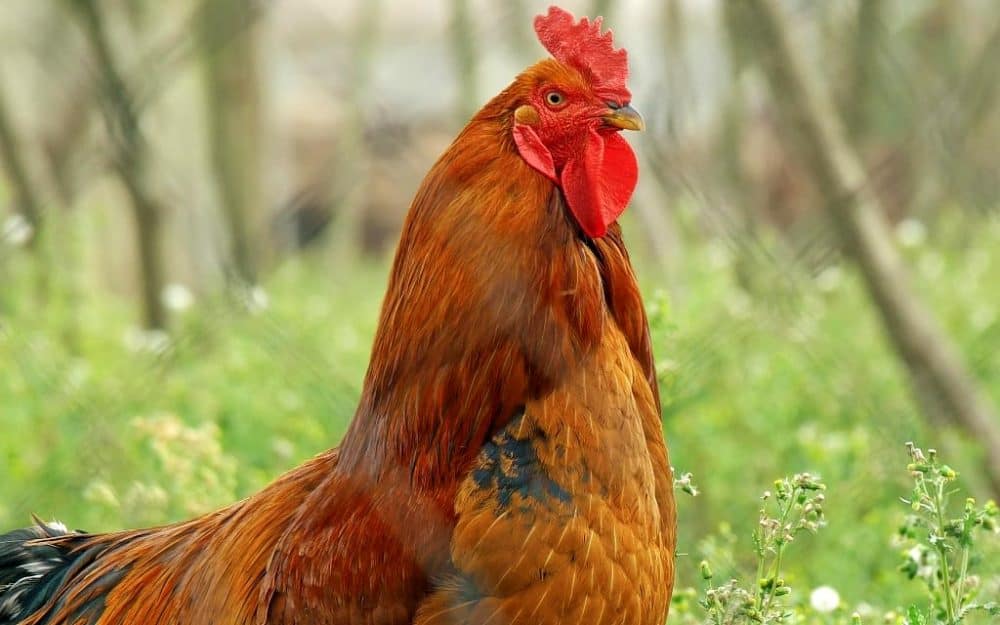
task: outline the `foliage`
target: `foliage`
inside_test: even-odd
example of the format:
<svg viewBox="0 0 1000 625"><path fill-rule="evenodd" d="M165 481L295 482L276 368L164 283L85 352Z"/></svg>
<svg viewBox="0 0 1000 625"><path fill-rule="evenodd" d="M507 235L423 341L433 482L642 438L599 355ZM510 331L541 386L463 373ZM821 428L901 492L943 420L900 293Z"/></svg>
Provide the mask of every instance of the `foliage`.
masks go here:
<svg viewBox="0 0 1000 625"><path fill-rule="evenodd" d="M710 543L721 559L711 558L717 579L727 579L757 562L739 550L727 558L728 536L750 536L756 511L745 490L793 467L823 476L830 488L825 505L830 522L822 541L808 535L800 538L809 560L788 562L786 579L807 590L834 585L845 605L858 607L868 621L868 603L892 609L922 600L919 587L902 583L895 572L897 557L887 545L899 524L898 495L908 488L897 463L900 441L935 438L954 460L965 488L977 494L985 491L977 445L945 427L932 430L921 417L908 383L850 266L830 263L812 272L796 266L784 244L764 236L754 246L740 247L723 240L687 247L669 298L661 293L648 298L664 399L664 421L674 465L692 469L699 477L702 496L687 502L681 514L681 551L699 551ZM932 232L916 219L897 226L899 242L915 271L917 288L947 325L993 401L1000 399L1000 309L1000 286L985 277L1000 270L1000 224L986 220L977 226L940 219ZM1000 571L998 544L984 546L983 579L994 579ZM697 566L679 567L680 587L699 586Z"/></svg>
<svg viewBox="0 0 1000 625"><path fill-rule="evenodd" d="M94 531L162 523L209 511L259 489L281 473L335 443L351 418L364 375L384 273L360 270L331 283L303 265L291 263L274 275L260 304L235 298L194 297L193 305L182 312L171 335L143 332L129 325L130 303L96 290L84 290L72 304L80 314L71 316L58 296L37 315L30 310L31 272L8 267L25 280L16 288L21 296L0 312L0 454L0 527L24 526L31 513Z"/></svg>
<svg viewBox="0 0 1000 625"><path fill-rule="evenodd" d="M956 471L940 461L936 449L928 449L926 454L912 443L906 443L911 462L907 468L915 481L911 498L903 500L912 510L899 530L900 536L911 548L906 552L901 569L909 579L921 578L926 585L930 600L930 614L925 617L915 605L909 608L908 617L912 624L923 621L953 625L961 622L972 612L983 611L1000 617L1000 605L995 602L981 603L976 601L982 588L979 577L972 574L972 569L983 556L975 551L976 539L981 532L998 533L1000 509L992 499L980 508L973 497L966 498L961 516L954 518L950 516L949 505L958 475Z"/></svg>
<svg viewBox="0 0 1000 625"><path fill-rule="evenodd" d="M774 483L774 491L764 491L757 526L753 533L753 547L757 562L756 576L750 585L733 578L721 586L714 586L712 581L714 576L708 560L702 560L699 568L701 576L707 583L707 589L699 603L707 614L706 622L712 625L725 625L741 623L759 623L766 625L784 622L790 615L782 599L792 592L782 576L782 558L786 549L800 532L815 532L824 525L823 506L825 485L812 475L805 473L778 480Z"/></svg>
<svg viewBox="0 0 1000 625"><path fill-rule="evenodd" d="M722 625L773 625L784 623L862 624L860 610L849 614L841 607L838 591L826 585L813 590L807 603L802 600L787 602L793 591L784 578L782 558L788 545L802 532L814 533L826 524L823 510L825 485L807 473L775 481L774 490L764 492L757 525L752 534L752 551L757 563L756 576L748 580L748 571L718 586L709 560L721 557L715 540L707 540L701 547L708 557L697 568L706 588L700 596L693 588L680 588L674 599L674 618L685 624ZM911 499L902 499L911 509L900 530L900 536L913 547L905 552L905 562L899 569L911 580L918 577L925 581L929 613L912 604L904 610L885 609L880 620L891 625L956 625L978 614L1000 616L1000 605L993 596L983 603L975 600L982 595L980 578L970 574L971 567L987 553L975 539L978 532L998 533L998 507L992 500L979 509L972 498L967 498L960 518L948 518L948 501L958 476L954 469L940 462L933 448L926 454L911 443L906 444L910 462L907 467L915 482ZM726 531L722 537L731 551L735 538ZM986 591L1000 596L1000 584ZM721 558L730 565L732 558L729 552ZM874 612L873 606L864 603L865 612Z"/></svg>

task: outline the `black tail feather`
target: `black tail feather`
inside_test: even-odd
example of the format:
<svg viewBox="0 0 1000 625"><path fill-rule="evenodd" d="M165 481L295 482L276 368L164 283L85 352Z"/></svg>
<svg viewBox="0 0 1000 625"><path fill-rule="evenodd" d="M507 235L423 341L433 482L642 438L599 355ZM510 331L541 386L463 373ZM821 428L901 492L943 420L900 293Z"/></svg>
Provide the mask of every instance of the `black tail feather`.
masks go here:
<svg viewBox="0 0 1000 625"><path fill-rule="evenodd" d="M72 535L85 536L68 530L62 524L56 523L46 524L36 517L34 526L0 535L0 625L14 625L22 621L43 606L61 584L75 557L71 553L73 546L71 541L48 540Z"/></svg>

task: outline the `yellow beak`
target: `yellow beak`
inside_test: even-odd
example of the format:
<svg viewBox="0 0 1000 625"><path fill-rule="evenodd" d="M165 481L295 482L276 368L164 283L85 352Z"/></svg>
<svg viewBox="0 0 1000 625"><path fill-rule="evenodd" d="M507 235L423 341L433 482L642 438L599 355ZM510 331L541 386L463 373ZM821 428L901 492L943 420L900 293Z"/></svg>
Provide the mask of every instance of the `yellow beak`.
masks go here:
<svg viewBox="0 0 1000 625"><path fill-rule="evenodd" d="M626 130L631 130L640 131L644 130L644 123L639 113L630 106L625 106L618 108L613 108L606 114L602 118L607 125Z"/></svg>

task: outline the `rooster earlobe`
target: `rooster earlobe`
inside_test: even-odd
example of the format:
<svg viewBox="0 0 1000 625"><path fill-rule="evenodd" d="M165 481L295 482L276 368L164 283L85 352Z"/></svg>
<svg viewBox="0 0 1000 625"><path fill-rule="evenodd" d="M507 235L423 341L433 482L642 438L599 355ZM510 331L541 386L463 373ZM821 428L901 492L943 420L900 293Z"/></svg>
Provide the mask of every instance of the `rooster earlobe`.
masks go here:
<svg viewBox="0 0 1000 625"><path fill-rule="evenodd" d="M547 177L555 183L559 184L552 155L542 142L536 132L527 124L515 122L513 134L516 145L520 155L529 165Z"/></svg>

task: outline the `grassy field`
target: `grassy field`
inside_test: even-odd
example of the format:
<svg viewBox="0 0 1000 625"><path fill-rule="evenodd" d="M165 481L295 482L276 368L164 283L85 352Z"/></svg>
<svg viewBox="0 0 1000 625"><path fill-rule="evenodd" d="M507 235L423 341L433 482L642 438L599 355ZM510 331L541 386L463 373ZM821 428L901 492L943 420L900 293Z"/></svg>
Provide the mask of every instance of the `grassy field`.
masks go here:
<svg viewBox="0 0 1000 625"><path fill-rule="evenodd" d="M26 254L5 251L0 296L0 527L24 526L32 513L93 531L168 522L204 512L251 493L303 459L337 443L354 410L385 283L386 266L334 268L318 257L288 262L265 281L266 298L249 307L231 298L195 296L193 305L178 315L173 339L143 337L130 330L134 304L86 287L70 298L51 293L43 305L33 293L38 279ZM827 528L798 540L782 565L792 605L808 605L811 589L828 585L839 593L840 607L829 613L801 611L800 618L817 623L840 622L857 609L868 623L882 622L884 613L927 603L925 588L898 570L910 545L897 537L908 508L900 500L913 490L904 442L938 448L960 475L957 484L964 492L985 493L976 447L953 432L927 427L911 398L903 369L886 345L868 299L849 267L832 266L810 277L772 254L738 258L722 243L691 245L668 297L655 267L639 267L651 316L663 391L664 425L676 469L693 472L700 496L680 498L679 588L700 587L699 562L709 558L719 580L754 571L751 537L762 492L779 476L807 470L823 477ZM996 404L1000 399L1000 222L935 225L932 238L910 234L902 240L921 294L933 305ZM1000 549L995 538L981 543L977 565L982 596L1000 595Z"/></svg>

